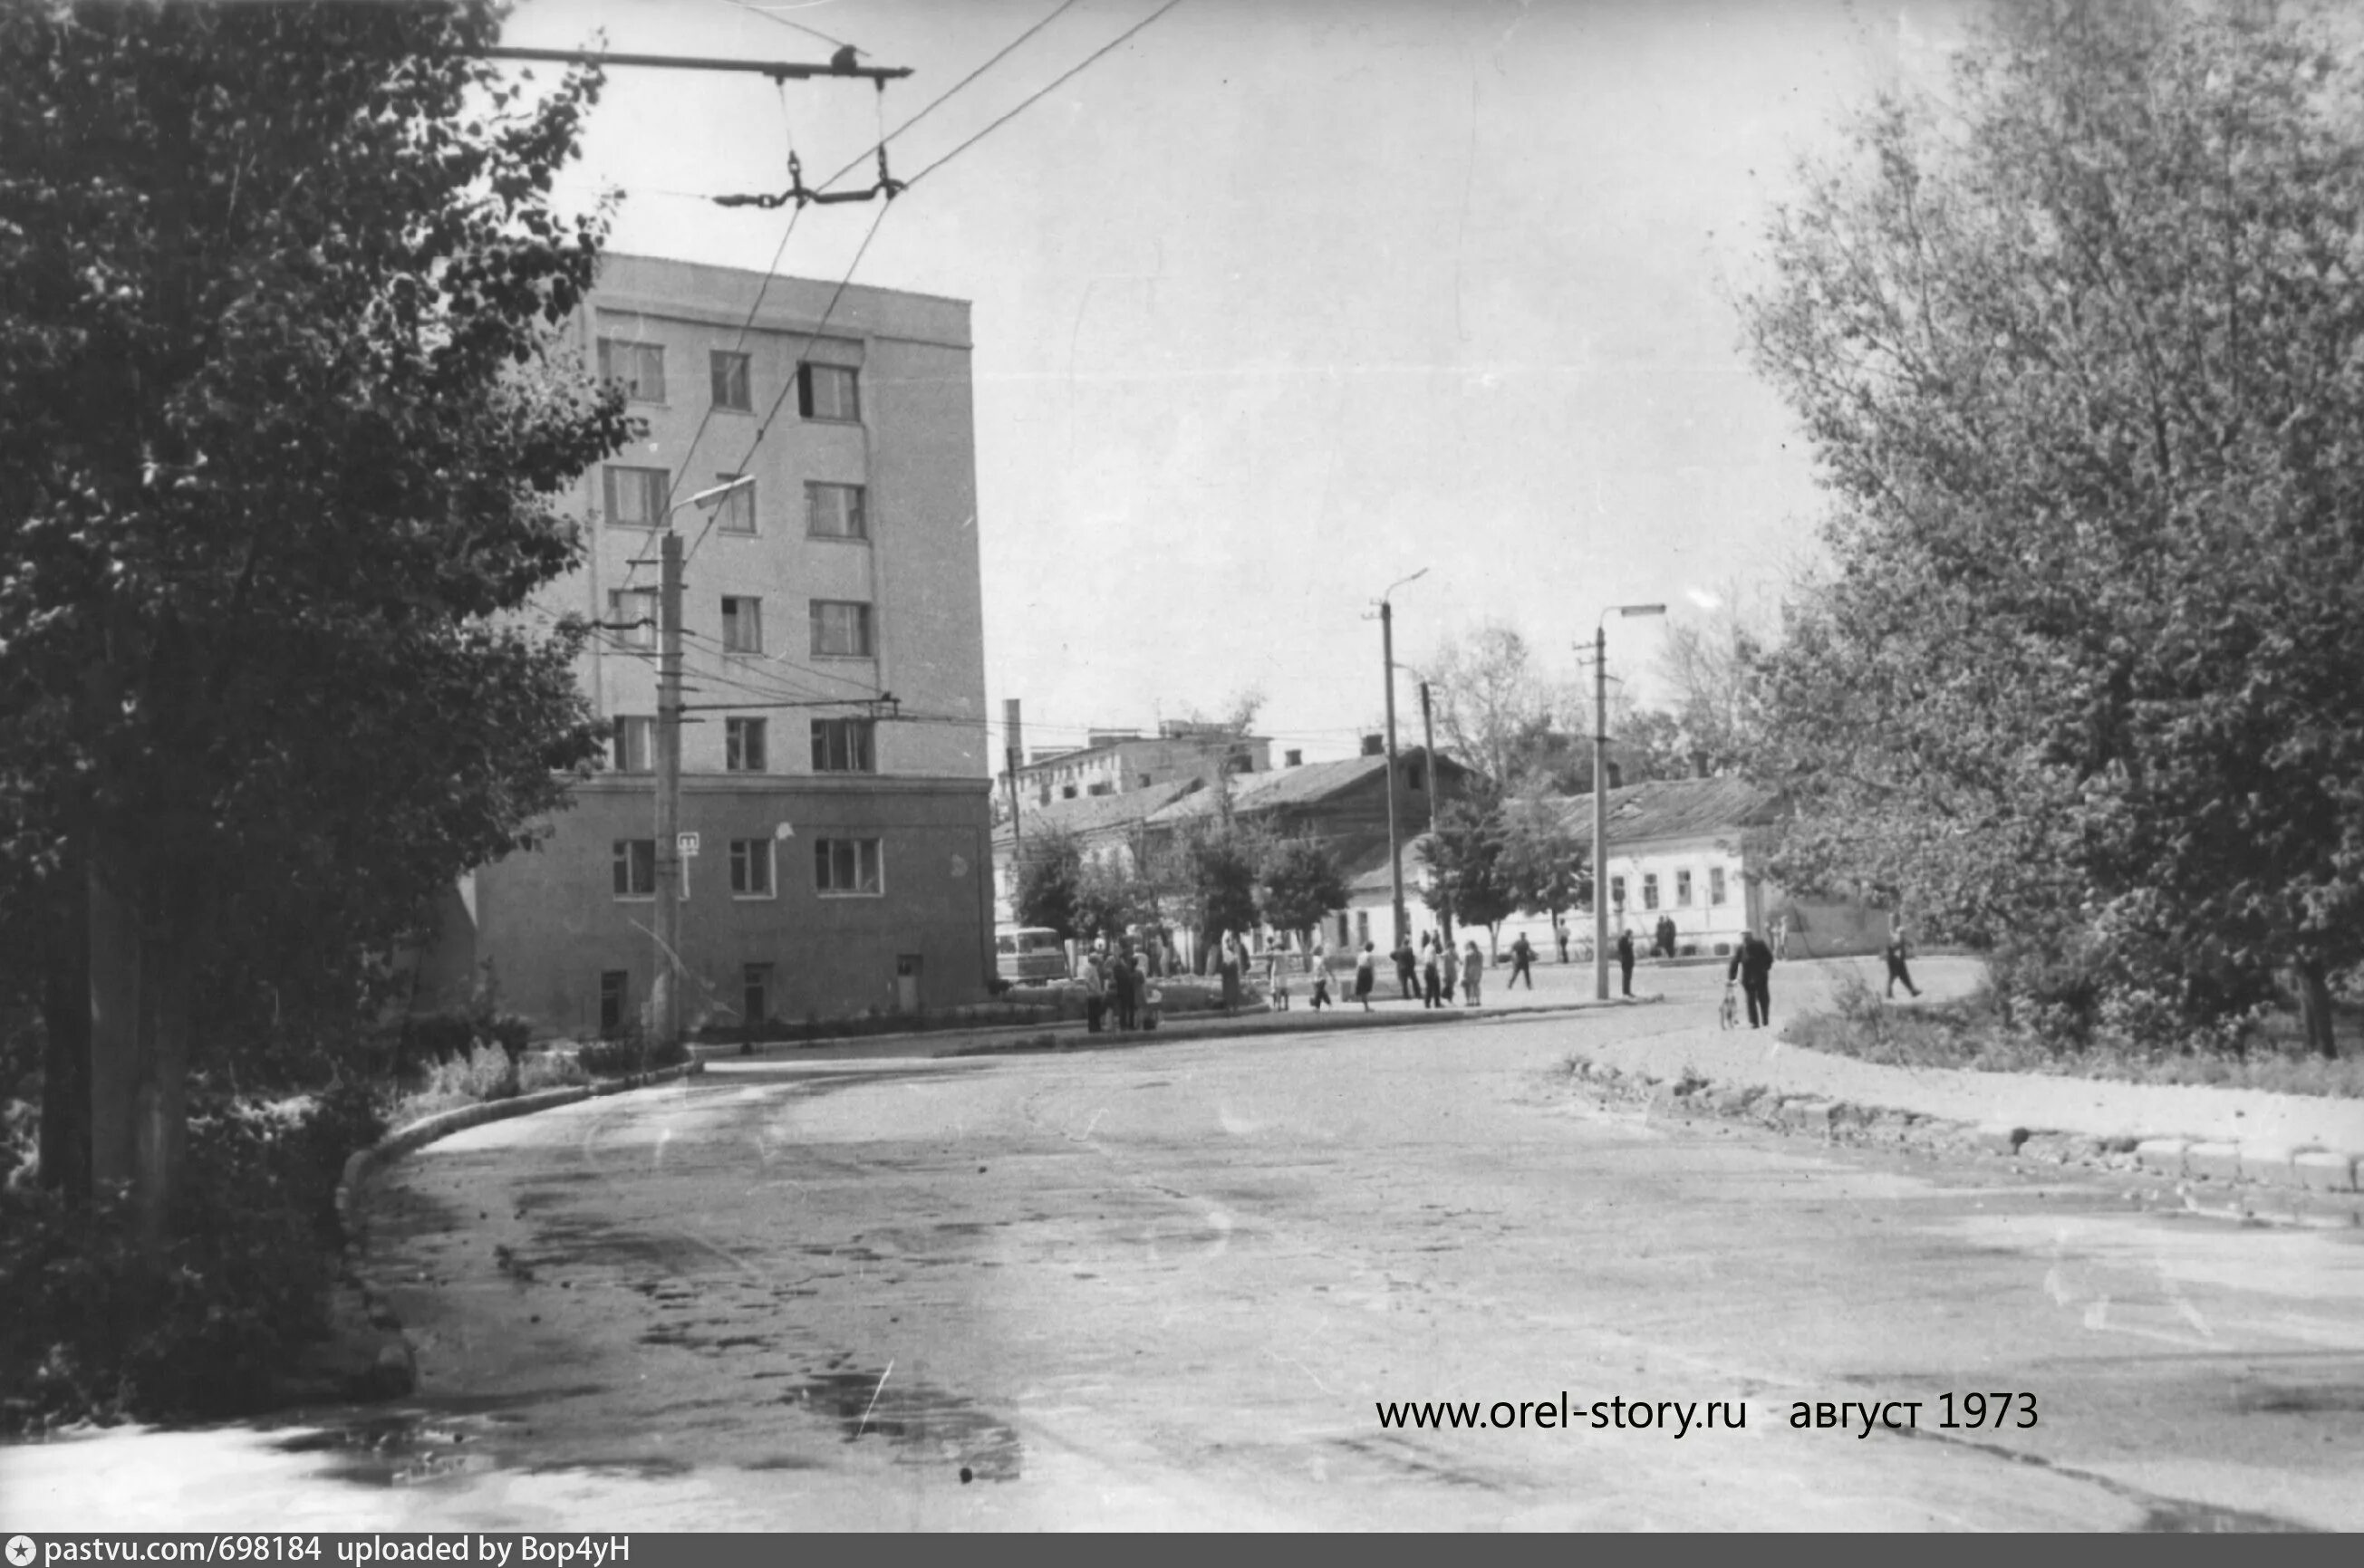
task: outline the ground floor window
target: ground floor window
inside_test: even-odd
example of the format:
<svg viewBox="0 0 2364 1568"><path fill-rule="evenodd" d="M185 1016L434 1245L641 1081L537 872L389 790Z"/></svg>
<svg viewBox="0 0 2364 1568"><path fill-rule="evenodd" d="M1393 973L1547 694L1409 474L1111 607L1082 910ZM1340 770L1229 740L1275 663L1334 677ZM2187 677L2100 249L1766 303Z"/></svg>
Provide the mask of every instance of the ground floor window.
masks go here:
<svg viewBox="0 0 2364 1568"><path fill-rule="evenodd" d="M746 963L742 969L742 1022L751 1027L764 1023L772 1014L771 996L773 979L773 965L767 962Z"/></svg>
<svg viewBox="0 0 2364 1568"><path fill-rule="evenodd" d="M1687 869L1675 872L1675 902L1677 907L1689 907L1692 901L1692 873Z"/></svg>
<svg viewBox="0 0 2364 1568"><path fill-rule="evenodd" d="M823 895L847 896L874 895L883 894L882 840L874 839L821 839L815 840L815 887Z"/></svg>
<svg viewBox="0 0 2364 1568"><path fill-rule="evenodd" d="M600 976L599 1005L599 1031L604 1036L611 1036L622 1030L628 1013L629 991L629 973L624 971L603 971Z"/></svg>
<svg viewBox="0 0 2364 1568"><path fill-rule="evenodd" d="M730 846L730 871L731 893L739 897L771 897L774 892L774 840L770 839L731 840Z"/></svg>
<svg viewBox="0 0 2364 1568"><path fill-rule="evenodd" d="M1656 873L1644 873L1642 884L1643 906L1645 910L1656 910L1659 906L1659 886Z"/></svg>
<svg viewBox="0 0 2364 1568"><path fill-rule="evenodd" d="M1710 868L1709 878L1710 897L1712 905L1722 906L1727 902L1727 892L1725 868L1718 866Z"/></svg>
<svg viewBox="0 0 2364 1568"><path fill-rule="evenodd" d="M655 889L655 847L653 839L614 840L612 846L613 895L619 898L653 896Z"/></svg>
<svg viewBox="0 0 2364 1568"><path fill-rule="evenodd" d="M1611 895L1611 908L1622 910L1627 901L1627 891L1626 879L1621 875L1610 878Z"/></svg>

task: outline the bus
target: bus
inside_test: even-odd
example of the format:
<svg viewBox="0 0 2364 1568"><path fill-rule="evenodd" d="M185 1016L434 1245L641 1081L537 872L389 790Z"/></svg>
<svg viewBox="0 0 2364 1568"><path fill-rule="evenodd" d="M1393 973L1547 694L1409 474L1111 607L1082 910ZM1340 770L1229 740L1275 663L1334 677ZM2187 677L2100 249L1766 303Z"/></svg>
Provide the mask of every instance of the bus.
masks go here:
<svg viewBox="0 0 2364 1568"><path fill-rule="evenodd" d="M1062 980L1070 977L1065 946L1056 933L1046 928L1003 928L998 929L996 940L998 974L1004 980L1018 983Z"/></svg>

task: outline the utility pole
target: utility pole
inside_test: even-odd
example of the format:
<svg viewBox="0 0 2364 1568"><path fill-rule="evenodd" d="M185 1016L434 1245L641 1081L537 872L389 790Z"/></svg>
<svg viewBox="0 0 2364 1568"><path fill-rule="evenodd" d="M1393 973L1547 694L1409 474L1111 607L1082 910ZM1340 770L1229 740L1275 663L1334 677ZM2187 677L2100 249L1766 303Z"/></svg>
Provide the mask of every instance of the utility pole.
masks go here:
<svg viewBox="0 0 2364 1568"><path fill-rule="evenodd" d="M1396 714L1393 673L1391 595L1394 590L1425 575L1427 568L1390 584L1378 599L1378 616L1382 630L1386 725L1385 745L1387 768L1386 804L1391 880L1393 938L1390 952L1400 948L1407 939L1408 924L1403 885L1398 808Z"/></svg>
<svg viewBox="0 0 2364 1568"><path fill-rule="evenodd" d="M681 780L683 551L679 536L668 526L661 539L659 611L659 672L656 734L654 827L655 977L652 992L652 1025L658 1045L670 1047L680 1039L679 952L680 949L680 884L679 828Z"/></svg>
<svg viewBox="0 0 2364 1568"><path fill-rule="evenodd" d="M1441 806L1442 775L1436 761L1430 683L1424 680L1420 684L1424 736L1426 785L1429 796L1429 830L1433 847ZM1438 912L1442 939L1449 945L1453 937L1451 899L1448 886Z"/></svg>
<svg viewBox="0 0 2364 1568"><path fill-rule="evenodd" d="M1391 604L1383 596L1380 606L1386 686L1386 745L1387 776L1386 798L1391 882L1393 940L1389 951L1399 951L1406 940L1407 921L1398 816L1396 713L1393 678Z"/></svg>
<svg viewBox="0 0 2364 1568"><path fill-rule="evenodd" d="M1667 611L1664 604L1612 606L1597 619L1593 657L1595 668L1596 716L1593 758L1593 896L1595 944L1596 1001L1610 999L1607 949L1609 877L1606 852L1607 795L1605 688L1605 621L1613 613L1623 618L1661 616Z"/></svg>
<svg viewBox="0 0 2364 1568"><path fill-rule="evenodd" d="M1593 740L1593 895L1596 1000L1606 1002L1610 997L1607 954L1609 880L1605 855L1606 820L1605 619L1597 624L1594 653L1596 697L1596 724Z"/></svg>
<svg viewBox="0 0 2364 1568"><path fill-rule="evenodd" d="M1019 865L1022 862L1022 837L1019 774L1023 757L1020 699L1009 698L1004 702L1005 755L1012 832L1013 851L1011 864L1013 899Z"/></svg>

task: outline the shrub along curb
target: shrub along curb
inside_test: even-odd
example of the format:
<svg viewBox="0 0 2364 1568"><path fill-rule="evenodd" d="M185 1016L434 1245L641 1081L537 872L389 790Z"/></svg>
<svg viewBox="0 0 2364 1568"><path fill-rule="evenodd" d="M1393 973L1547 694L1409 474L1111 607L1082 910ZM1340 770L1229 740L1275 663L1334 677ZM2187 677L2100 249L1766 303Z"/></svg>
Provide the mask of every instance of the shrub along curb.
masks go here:
<svg viewBox="0 0 2364 1568"><path fill-rule="evenodd" d="M2142 1135L2093 1136L2001 1124L1977 1125L1893 1107L1863 1106L1743 1084L1719 1085L1689 1071L1679 1079L1600 1064L1579 1053L1570 1057L1570 1072L1584 1093L1605 1103L1641 1104L1650 1116L1706 1117L1744 1121L1789 1135L1806 1134L1823 1142L1915 1150L1930 1154L1986 1156L2013 1160L2014 1170L2046 1164L2120 1173L2172 1184L2147 1192L2151 1200L2169 1193L2182 1210L2245 1220L2337 1228L2364 1226L2364 1151L2303 1149L2264 1144L2193 1144L2181 1139Z"/></svg>
<svg viewBox="0 0 2364 1568"><path fill-rule="evenodd" d="M442 1138L476 1126L702 1073L704 1062L693 1061L663 1069L466 1106L428 1116L388 1133L374 1145L350 1154L335 1194L335 1207L344 1239L347 1272L359 1287L370 1325L395 1336L378 1350L371 1372L350 1391L361 1398L395 1398L409 1395L416 1384L417 1352L396 1318L362 1269L361 1253L364 1235L359 1200L363 1186L381 1166Z"/></svg>

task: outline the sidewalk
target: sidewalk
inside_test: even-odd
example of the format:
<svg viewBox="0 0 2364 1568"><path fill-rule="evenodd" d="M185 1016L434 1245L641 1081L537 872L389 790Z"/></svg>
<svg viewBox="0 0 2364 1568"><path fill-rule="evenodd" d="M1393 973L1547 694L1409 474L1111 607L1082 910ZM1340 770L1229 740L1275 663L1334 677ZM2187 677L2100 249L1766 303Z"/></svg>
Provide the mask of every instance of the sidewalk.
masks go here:
<svg viewBox="0 0 2364 1568"><path fill-rule="evenodd" d="M2299 1192L2353 1195L2364 1151L2364 1101L2195 1085L2158 1085L2073 1077L1880 1065L1787 1045L1774 1030L1722 1030L1706 1013L1700 1026L1650 1037L1590 1045L1578 1053L1585 1075L1598 1084L1655 1087L1654 1106L1748 1118L1856 1141L1949 1142L2035 1161L2096 1164L2175 1182L2254 1184ZM1975 961L1940 958L1924 966L1924 989L1941 996L1960 994L1976 981ZM1805 965L1791 965L1790 1011L1817 1006L1832 964L1808 979ZM2354 1219L2358 1209L2351 1198L2338 1210Z"/></svg>

